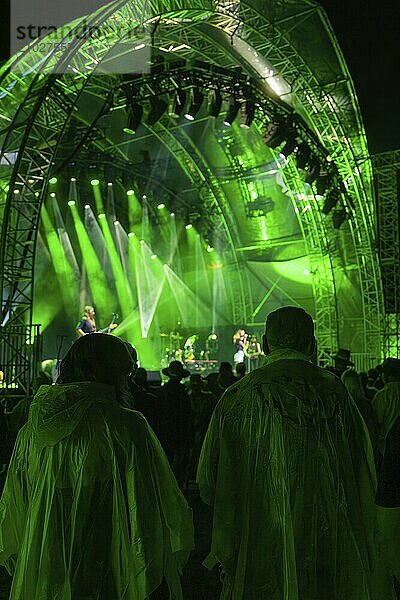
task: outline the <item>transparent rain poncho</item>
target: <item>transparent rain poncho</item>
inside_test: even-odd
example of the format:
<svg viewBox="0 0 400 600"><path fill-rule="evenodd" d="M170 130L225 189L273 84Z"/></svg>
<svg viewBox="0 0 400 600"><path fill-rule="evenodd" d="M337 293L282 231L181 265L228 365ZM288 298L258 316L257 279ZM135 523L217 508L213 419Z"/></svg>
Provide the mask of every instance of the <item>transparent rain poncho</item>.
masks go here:
<svg viewBox="0 0 400 600"><path fill-rule="evenodd" d="M374 496L376 482L372 451L366 428L361 416L339 379L312 364L304 355L289 349L280 349L270 355L265 366L245 377L226 392L215 409L202 449L197 476L203 501L214 506L214 520L211 551L204 564L210 568L220 562L224 573L223 600L384 600L392 598L391 580L377 556L374 544L375 515Z"/></svg>
<svg viewBox="0 0 400 600"><path fill-rule="evenodd" d="M95 383L78 383L41 387L31 405L28 422L18 435L0 505L0 563L5 565L13 578L10 600L142 600L158 587L165 577L170 589L171 599L182 599L179 575L193 546L192 514L178 487L159 442L141 414L121 407L117 404L114 387Z"/></svg>

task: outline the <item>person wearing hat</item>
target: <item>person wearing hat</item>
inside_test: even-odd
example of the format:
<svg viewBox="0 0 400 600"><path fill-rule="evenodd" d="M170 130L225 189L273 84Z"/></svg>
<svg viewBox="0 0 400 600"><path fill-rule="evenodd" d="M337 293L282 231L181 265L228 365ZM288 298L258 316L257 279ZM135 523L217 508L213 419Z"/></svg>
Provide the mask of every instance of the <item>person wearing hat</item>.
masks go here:
<svg viewBox="0 0 400 600"><path fill-rule="evenodd" d="M190 453L194 440L194 419L189 396L185 386L180 382L189 376L190 372L184 368L180 361L174 360L161 372L168 377L168 381L160 388L160 403L161 419L163 423L163 429L160 440L169 459L172 469L181 488L185 487L187 481Z"/></svg>
<svg viewBox="0 0 400 600"><path fill-rule="evenodd" d="M342 374L350 367L354 367L356 365L350 359L351 353L349 349L340 348L335 355L333 355L334 362L334 366L327 367L327 370L331 372L337 376L337 377L341 378Z"/></svg>
<svg viewBox="0 0 400 600"><path fill-rule="evenodd" d="M378 451L383 456L385 451L386 439L388 433L396 420L400 415L400 359L394 358L386 358L382 364L382 379L385 386L376 393L372 401L373 411L377 436Z"/></svg>

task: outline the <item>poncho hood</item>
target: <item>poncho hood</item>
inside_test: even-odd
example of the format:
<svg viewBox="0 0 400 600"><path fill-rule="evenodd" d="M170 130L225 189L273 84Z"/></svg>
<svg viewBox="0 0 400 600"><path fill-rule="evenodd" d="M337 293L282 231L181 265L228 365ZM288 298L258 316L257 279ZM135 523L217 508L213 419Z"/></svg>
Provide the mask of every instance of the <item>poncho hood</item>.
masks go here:
<svg viewBox="0 0 400 600"><path fill-rule="evenodd" d="M90 382L79 382L79 383L48 385L40 387L31 404L28 421L32 436L32 440L38 447L53 446L73 432L94 404L105 405L116 404L115 388L108 385Z"/></svg>

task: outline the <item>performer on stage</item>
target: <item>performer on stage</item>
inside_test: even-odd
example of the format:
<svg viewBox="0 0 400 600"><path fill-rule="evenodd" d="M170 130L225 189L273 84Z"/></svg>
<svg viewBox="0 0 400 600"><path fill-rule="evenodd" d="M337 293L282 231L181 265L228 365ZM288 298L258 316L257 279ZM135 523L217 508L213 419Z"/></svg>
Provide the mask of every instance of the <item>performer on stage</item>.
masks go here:
<svg viewBox="0 0 400 600"><path fill-rule="evenodd" d="M234 360L235 364L239 363L244 362L244 358L245 354L244 353L245 347L247 343L247 335L244 329L238 329L238 331L234 334L233 338L233 342L235 345L235 349Z"/></svg>
<svg viewBox="0 0 400 600"><path fill-rule="evenodd" d="M96 326L95 315L95 311L93 306L85 305L82 317L76 328L78 335L82 337L82 336L95 333L97 332ZM108 327L104 329L99 331L99 333L108 333L114 329L118 326L113 320ZM118 317L118 315L114 315L114 319Z"/></svg>
<svg viewBox="0 0 400 600"><path fill-rule="evenodd" d="M95 311L93 306L87 305L84 308L83 314L81 320L78 324L76 330L79 336L83 336L89 334L96 333Z"/></svg>
<svg viewBox="0 0 400 600"><path fill-rule="evenodd" d="M259 357L261 356L262 352L260 344L257 340L256 335L252 335L248 343L245 348L244 352L247 359L247 363L248 371L249 372L258 368L259 364Z"/></svg>

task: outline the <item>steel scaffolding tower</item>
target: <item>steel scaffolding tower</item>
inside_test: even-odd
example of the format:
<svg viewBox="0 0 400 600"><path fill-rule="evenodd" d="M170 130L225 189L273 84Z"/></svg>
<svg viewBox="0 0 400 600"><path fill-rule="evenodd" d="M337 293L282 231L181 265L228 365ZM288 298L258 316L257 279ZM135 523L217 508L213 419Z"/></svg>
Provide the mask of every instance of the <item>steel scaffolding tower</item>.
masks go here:
<svg viewBox="0 0 400 600"><path fill-rule="evenodd" d="M383 356L400 358L400 225L400 150L396 151L379 154L372 157L374 175L377 210L377 224L378 244L382 278L385 312L383 332Z"/></svg>

